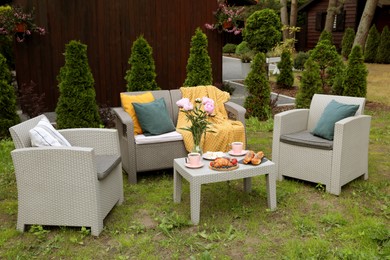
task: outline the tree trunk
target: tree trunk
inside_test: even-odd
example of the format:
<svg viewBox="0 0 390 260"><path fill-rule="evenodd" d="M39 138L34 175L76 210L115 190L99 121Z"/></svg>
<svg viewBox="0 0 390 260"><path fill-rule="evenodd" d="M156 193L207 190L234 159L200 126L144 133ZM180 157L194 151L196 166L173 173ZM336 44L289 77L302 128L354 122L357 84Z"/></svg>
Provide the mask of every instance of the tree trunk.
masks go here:
<svg viewBox="0 0 390 260"><path fill-rule="evenodd" d="M329 1L326 18L324 29L324 30L329 32L332 33L333 26L334 20L335 14L336 16L336 8L337 0L329 0Z"/></svg>
<svg viewBox="0 0 390 260"><path fill-rule="evenodd" d="M286 27L283 31L283 41L287 40L289 37L289 35L287 27L289 26L288 19L287 1L288 0L280 0L281 7L280 12L282 26Z"/></svg>
<svg viewBox="0 0 390 260"><path fill-rule="evenodd" d="M373 18L375 13L376 7L378 3L378 0L367 0L361 19L359 25L355 38L353 46L357 45L358 44L364 49L365 43L371 24Z"/></svg>
<svg viewBox="0 0 390 260"><path fill-rule="evenodd" d="M295 27L297 22L297 18L298 8L297 0L291 0L291 4L290 19L290 27ZM295 30L291 30L291 35L288 36L291 38L295 38Z"/></svg>

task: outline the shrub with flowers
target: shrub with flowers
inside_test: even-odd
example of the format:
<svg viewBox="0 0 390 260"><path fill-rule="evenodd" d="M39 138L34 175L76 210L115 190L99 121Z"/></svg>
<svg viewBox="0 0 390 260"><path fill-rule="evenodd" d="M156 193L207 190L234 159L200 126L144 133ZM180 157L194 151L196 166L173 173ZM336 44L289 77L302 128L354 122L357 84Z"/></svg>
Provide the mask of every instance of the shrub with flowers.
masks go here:
<svg viewBox="0 0 390 260"><path fill-rule="evenodd" d="M209 126L212 124L206 119L213 114L215 108L213 99L206 97L201 98L203 99L197 98L195 101L195 107L188 98L183 98L176 102L177 106L182 109L180 111L186 114L187 121L191 121L191 126L186 127L180 129L188 131L192 133L194 144L193 151L201 152L200 146L200 142L203 134L207 132L214 132L211 130L209 130ZM203 104L203 109L201 108Z"/></svg>
<svg viewBox="0 0 390 260"><path fill-rule="evenodd" d="M244 7L239 8L229 7L224 3L220 1L218 9L214 12L214 15L216 19L216 23L212 24L207 23L206 22L205 27L210 30L216 30L219 32L223 32L223 31L237 35L241 33L243 29L241 23L243 19L241 15L244 10Z"/></svg>
<svg viewBox="0 0 390 260"><path fill-rule="evenodd" d="M29 12L25 12L21 7L17 6L9 7L4 8L0 14L0 35L15 35L18 42L23 42L26 35L30 35L32 32L36 32L43 36L47 31L42 27L37 26L34 22L34 9Z"/></svg>

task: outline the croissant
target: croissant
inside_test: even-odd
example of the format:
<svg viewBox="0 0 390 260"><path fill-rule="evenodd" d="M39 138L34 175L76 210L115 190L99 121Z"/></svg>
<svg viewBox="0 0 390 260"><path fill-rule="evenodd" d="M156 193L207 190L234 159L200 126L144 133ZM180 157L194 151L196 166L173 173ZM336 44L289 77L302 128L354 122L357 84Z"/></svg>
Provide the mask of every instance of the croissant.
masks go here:
<svg viewBox="0 0 390 260"><path fill-rule="evenodd" d="M255 154L254 155L254 151L251 150L250 149L243 160L243 163L246 164L250 163Z"/></svg>
<svg viewBox="0 0 390 260"><path fill-rule="evenodd" d="M229 159L225 158L219 158L215 159L212 166L216 168L228 167L232 167L233 165L230 161Z"/></svg>
<svg viewBox="0 0 390 260"><path fill-rule="evenodd" d="M254 165L258 165L260 164L262 159L264 156L264 155L263 151L259 151L259 152L255 154L253 158L251 159L251 163Z"/></svg>

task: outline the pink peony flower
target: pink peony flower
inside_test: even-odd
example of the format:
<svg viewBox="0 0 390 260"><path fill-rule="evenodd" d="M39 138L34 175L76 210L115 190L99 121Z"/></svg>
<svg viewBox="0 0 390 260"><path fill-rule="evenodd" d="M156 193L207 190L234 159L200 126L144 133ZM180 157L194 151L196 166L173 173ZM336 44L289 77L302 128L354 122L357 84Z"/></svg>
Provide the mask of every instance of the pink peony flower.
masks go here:
<svg viewBox="0 0 390 260"><path fill-rule="evenodd" d="M176 103L177 106L184 109L184 110L188 111L193 109L193 105L192 104L189 100L188 98L183 98L179 100Z"/></svg>

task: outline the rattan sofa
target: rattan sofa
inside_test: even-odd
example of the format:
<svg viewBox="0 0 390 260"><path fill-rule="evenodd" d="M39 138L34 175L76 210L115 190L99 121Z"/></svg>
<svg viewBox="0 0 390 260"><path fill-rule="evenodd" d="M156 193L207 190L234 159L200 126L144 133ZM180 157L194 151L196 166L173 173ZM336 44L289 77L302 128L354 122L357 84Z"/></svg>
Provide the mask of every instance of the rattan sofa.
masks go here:
<svg viewBox="0 0 390 260"><path fill-rule="evenodd" d="M99 235L103 229L103 220L115 205L123 203L123 183L118 136L116 129L65 129L59 131L73 147L31 147L29 132L45 116L41 115L9 128L16 149L11 152L15 170L18 194L18 206L17 229L23 232L26 225L35 225L91 227L91 234L95 236ZM97 175L103 172L104 176Z"/></svg>
<svg viewBox="0 0 390 260"><path fill-rule="evenodd" d="M134 137L134 128L132 120L129 115L122 107L112 108L116 115L116 129L118 130L122 159L122 165L124 170L128 175L128 181L131 183L137 183L137 172L142 172L173 168L173 160L176 158L185 157L188 153L186 150L182 139L174 141L161 142L142 144L137 144ZM177 123L179 109L176 103L182 96L179 89L173 90L159 90L151 91L155 99L164 98L168 112L175 126ZM229 118L241 121L245 127L245 114L246 110L241 106L230 101L225 103L225 108L228 112ZM138 92L124 92L124 94L131 95L139 95L147 91L140 91Z"/></svg>
<svg viewBox="0 0 390 260"><path fill-rule="evenodd" d="M366 180L368 177L368 153L369 137L371 117L367 115L363 115L365 103L365 98L315 94L312 99L310 109L296 109L283 112L274 116L274 126L272 152L272 159L276 165L279 180L286 176L307 181L326 185L326 191L332 194L339 195L341 191L342 186L357 178L363 176ZM334 138L332 142L309 134L315 127L325 108L332 100L345 104L353 104L360 105L355 115L336 122L334 129ZM293 138L301 139L298 144ZM324 146L320 148L315 146Z"/></svg>

